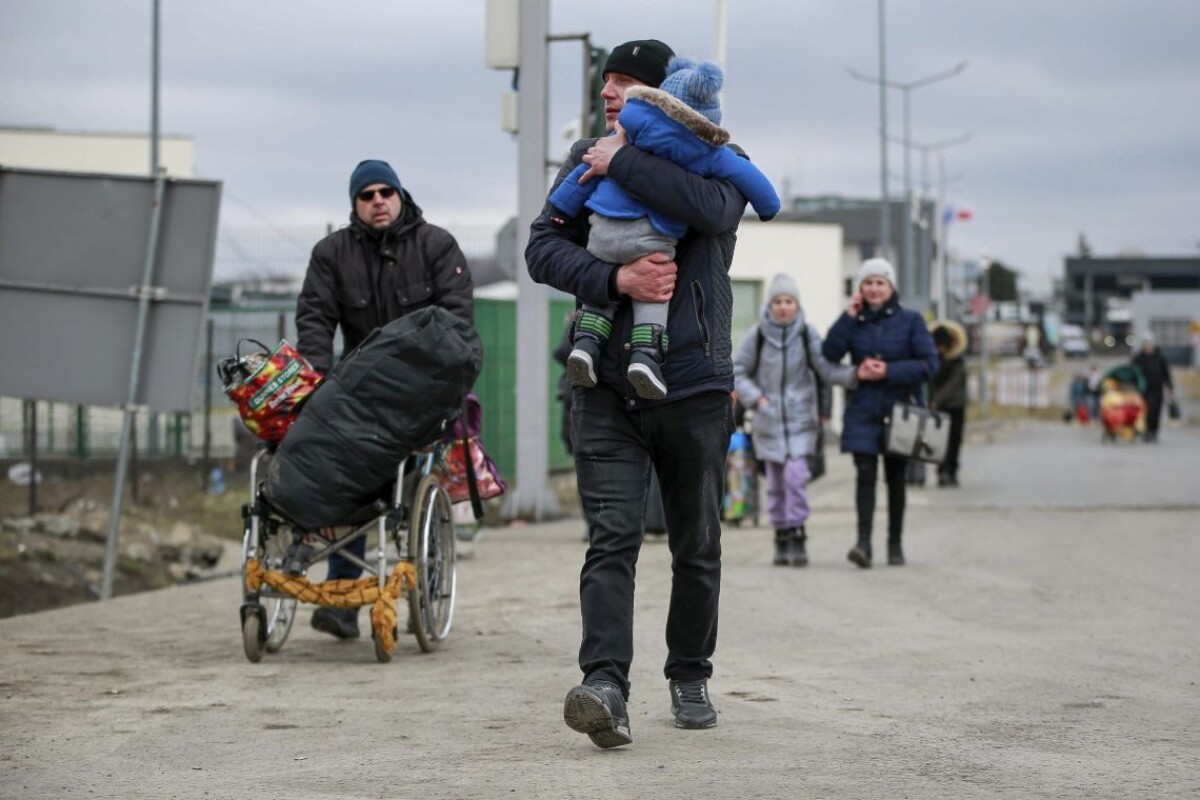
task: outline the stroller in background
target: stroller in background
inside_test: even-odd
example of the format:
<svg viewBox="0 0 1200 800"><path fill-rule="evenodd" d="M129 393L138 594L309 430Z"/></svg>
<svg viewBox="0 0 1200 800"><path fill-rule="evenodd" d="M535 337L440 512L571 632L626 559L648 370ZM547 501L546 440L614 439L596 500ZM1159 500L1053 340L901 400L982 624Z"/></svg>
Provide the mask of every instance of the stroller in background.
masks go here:
<svg viewBox="0 0 1200 800"><path fill-rule="evenodd" d="M1109 370L1102 379L1099 414L1103 429L1101 443L1124 441L1130 442L1142 436L1145 429L1146 403L1144 396L1146 385L1144 376L1139 368L1132 364L1123 364Z"/></svg>

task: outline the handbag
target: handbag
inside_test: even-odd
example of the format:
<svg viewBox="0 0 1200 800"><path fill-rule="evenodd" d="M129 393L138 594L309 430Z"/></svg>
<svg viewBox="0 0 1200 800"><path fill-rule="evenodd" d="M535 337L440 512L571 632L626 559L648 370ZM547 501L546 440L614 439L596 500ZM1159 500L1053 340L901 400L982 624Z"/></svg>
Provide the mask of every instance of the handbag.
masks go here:
<svg viewBox="0 0 1200 800"><path fill-rule="evenodd" d="M216 368L226 394L237 406L240 417L247 428L259 438L271 443L279 443L298 415L301 405L321 383L323 378L295 348L283 339L273 351L255 339L240 339L235 347L235 354L220 361ZM242 355L242 345L249 342L259 349Z"/></svg>
<svg viewBox="0 0 1200 800"><path fill-rule="evenodd" d="M473 472L479 499L486 500L499 496L506 491L506 486L493 460L487 454L478 436L473 436L451 442L444 447L440 468L441 485L448 492L452 504L472 500L469 482L468 464Z"/></svg>
<svg viewBox="0 0 1200 800"><path fill-rule="evenodd" d="M825 441L825 433L823 425L819 425L814 452L806 455L806 461L808 469L810 483L818 479L824 475L826 471L826 463L824 447Z"/></svg>
<svg viewBox="0 0 1200 800"><path fill-rule="evenodd" d="M484 449L481 438L483 411L477 396L472 390L464 397L462 410L448 435L442 439L442 455L436 469L443 487L447 492L452 503L471 501L476 520L483 517L481 501L496 497L504 493L507 487L496 465Z"/></svg>
<svg viewBox="0 0 1200 800"><path fill-rule="evenodd" d="M1168 418L1172 420L1179 420L1181 417L1181 409L1178 401L1173 398L1168 403L1167 409L1168 411Z"/></svg>
<svg viewBox="0 0 1200 800"><path fill-rule="evenodd" d="M944 460L948 445L950 425L949 415L907 402L898 402L893 405L890 419L885 422L885 450L887 454L938 464Z"/></svg>

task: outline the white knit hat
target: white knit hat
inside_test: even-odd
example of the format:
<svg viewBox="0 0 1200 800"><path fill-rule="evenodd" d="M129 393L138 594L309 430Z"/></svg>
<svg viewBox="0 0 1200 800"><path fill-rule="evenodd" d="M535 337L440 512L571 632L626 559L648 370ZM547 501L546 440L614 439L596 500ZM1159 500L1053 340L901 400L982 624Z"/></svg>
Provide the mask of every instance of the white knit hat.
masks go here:
<svg viewBox="0 0 1200 800"><path fill-rule="evenodd" d="M893 266L884 258L872 258L867 260L861 265L857 275L856 286L860 286L868 277L882 277L888 281L895 290L897 286L895 272Z"/></svg>

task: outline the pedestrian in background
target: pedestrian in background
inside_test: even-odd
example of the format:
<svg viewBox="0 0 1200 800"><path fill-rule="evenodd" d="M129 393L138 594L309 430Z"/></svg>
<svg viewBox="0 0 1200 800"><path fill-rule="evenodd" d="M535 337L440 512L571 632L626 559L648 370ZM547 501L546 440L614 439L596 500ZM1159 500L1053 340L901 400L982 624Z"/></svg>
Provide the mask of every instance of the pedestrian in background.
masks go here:
<svg viewBox="0 0 1200 800"><path fill-rule="evenodd" d="M755 410L752 436L754 456L765 464L769 519L775 531L774 565L807 566L806 523L810 514L806 491L811 476L807 461L819 445L819 436L829 413L820 403L821 383L853 387L855 368L851 365L831 365L821 354L822 340L817 330L805 321L795 280L783 272L773 277L757 324L747 332L734 358L735 391L743 408Z"/></svg>
<svg viewBox="0 0 1200 800"><path fill-rule="evenodd" d="M888 565L905 564L902 540L906 494L905 475L907 458L884 453L885 431L895 402L916 402L920 386L937 372L937 357L933 341L922 317L914 311L902 308L897 297L895 271L887 260L874 257L861 264L856 281L857 289L850 298L846 310L830 329L821 351L829 362L839 363L848 353L857 370L858 387L847 396L840 450L853 454L856 470L857 543L848 553L849 560L864 569L872 566L871 540L879 459L882 455L888 494Z"/></svg>
<svg viewBox="0 0 1200 800"><path fill-rule="evenodd" d="M930 381L930 409L947 413L950 418L950 429L946 456L938 469L938 487L958 487L959 456L964 434L966 409L968 402L968 388L967 371L963 358L967 345L966 331L958 323L948 320L933 322L932 335L939 359L938 371Z"/></svg>
<svg viewBox="0 0 1200 800"><path fill-rule="evenodd" d="M1132 363L1140 369L1145 379L1145 397L1146 408L1144 441L1156 443L1164 398L1173 399L1174 391L1168 363L1157 346L1154 335L1147 330L1140 337L1140 348Z"/></svg>
<svg viewBox="0 0 1200 800"><path fill-rule="evenodd" d="M1102 375L1096 364L1091 363L1085 377L1085 390L1084 397L1089 421L1098 418L1101 391Z"/></svg>

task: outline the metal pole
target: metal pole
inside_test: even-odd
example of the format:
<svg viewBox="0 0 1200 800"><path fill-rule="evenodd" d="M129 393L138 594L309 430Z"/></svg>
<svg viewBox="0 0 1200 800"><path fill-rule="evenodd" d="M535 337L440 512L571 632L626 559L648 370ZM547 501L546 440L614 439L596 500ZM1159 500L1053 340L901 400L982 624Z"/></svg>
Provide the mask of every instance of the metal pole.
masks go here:
<svg viewBox="0 0 1200 800"><path fill-rule="evenodd" d="M937 152L937 197L934 212L934 221L937 245L936 266L933 277L934 284L933 291L937 299L939 316L950 318L948 305L948 284L947 268L948 262L946 224L943 218L945 206L945 188L944 153Z"/></svg>
<svg viewBox="0 0 1200 800"><path fill-rule="evenodd" d="M904 142L906 158L905 165L906 193L910 195L908 149L910 139L909 122L909 91L957 75L969 65L965 60L949 70L909 82L888 81L886 75L885 41L883 0L879 0L880 16L880 76L876 78L863 75L850 68L846 69L853 78L878 85L880 89L881 129L881 206L880 210L881 256L887 258L890 245L889 212L888 192L886 88L901 89L904 93L904 123L905 127ZM905 240L904 252L901 257L911 260L911 252L907 252L911 246L911 219L905 219L904 224L909 233ZM906 199L903 208L908 209L910 200Z"/></svg>
<svg viewBox="0 0 1200 800"><path fill-rule="evenodd" d="M879 31L879 63L880 75L879 84L880 118L881 182L880 220L880 241L878 257L888 258L891 243L890 222L890 210L888 182L887 83L886 79L887 73L885 37L885 0L878 0Z"/></svg>
<svg viewBox="0 0 1200 800"><path fill-rule="evenodd" d="M581 68L582 96L581 121L578 138L588 138L591 128L591 101L591 47L589 34L583 34L582 39L582 61Z"/></svg>
<svg viewBox="0 0 1200 800"><path fill-rule="evenodd" d="M211 426L212 408L213 360L214 336L214 320L210 318L206 322L206 353L204 363L205 378L204 382L205 388L202 459L202 489L206 492L210 489L209 478L211 467L211 448L212 430Z"/></svg>
<svg viewBox="0 0 1200 800"><path fill-rule="evenodd" d="M990 311L990 285L988 271L990 267L990 260L984 259L982 263L983 269L980 280L980 291L986 301L983 305L980 322L980 386L979 397L981 418L985 419L989 418L989 395L988 391L989 355L987 330Z"/></svg>
<svg viewBox="0 0 1200 800"><path fill-rule="evenodd" d="M139 444L137 414L136 408L132 413L132 424L131 428L128 475L128 482L130 486L130 499L133 505L140 505L139 486Z"/></svg>
<svg viewBox="0 0 1200 800"><path fill-rule="evenodd" d="M714 43L714 59L719 65L726 66L727 15L727 0L717 0Z"/></svg>
<svg viewBox="0 0 1200 800"><path fill-rule="evenodd" d="M902 243L903 250L900 269L901 281L907 291L918 295L920 291L920 282L915 268L913 246L911 162L911 139L910 86L903 86L902 91L904 132L903 136L904 158L903 171L904 189Z"/></svg>
<svg viewBox="0 0 1200 800"><path fill-rule="evenodd" d="M508 496L508 515L541 520L559 514L557 499L548 484L548 405L549 315L547 287L534 282L525 267L518 270L516 418L516 490ZM547 152L548 54L549 0L520 0L520 82L518 92L518 222L516 247L522 260L531 224L542 210L547 190L546 156Z"/></svg>
<svg viewBox="0 0 1200 800"><path fill-rule="evenodd" d="M159 164L159 81L160 19L160 0L154 0L153 5L152 55L151 76L152 85L151 90L151 126L150 137L151 141L150 176L157 176Z"/></svg>
<svg viewBox="0 0 1200 800"><path fill-rule="evenodd" d="M115 566L124 488L130 453L130 445L135 405L137 398L143 349L153 287L152 282L157 252L162 206L165 188L165 178L161 169L155 177L148 235L141 284L137 287L138 297L138 307L131 366L124 410L116 475L114 479L113 496L109 530L106 544L100 598L107 599L112 595L113 570Z"/></svg>
<svg viewBox="0 0 1200 800"><path fill-rule="evenodd" d="M37 515L38 508L37 485L37 448L37 400L26 400L28 429L28 451L30 471L29 493L28 497L29 507L29 516Z"/></svg>

